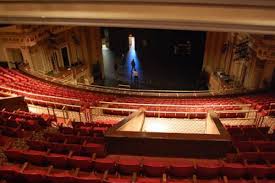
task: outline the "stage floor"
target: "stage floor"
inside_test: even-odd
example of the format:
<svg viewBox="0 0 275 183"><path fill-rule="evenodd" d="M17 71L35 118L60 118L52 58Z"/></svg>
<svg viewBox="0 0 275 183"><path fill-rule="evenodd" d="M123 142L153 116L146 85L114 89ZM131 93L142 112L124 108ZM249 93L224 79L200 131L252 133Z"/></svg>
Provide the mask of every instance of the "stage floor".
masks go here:
<svg viewBox="0 0 275 183"><path fill-rule="evenodd" d="M205 134L206 130L205 131L206 125L206 120L185 119L169 118L171 119L163 118L154 118L146 117L141 131L144 132L154 132L173 133L188 133L201 134Z"/></svg>

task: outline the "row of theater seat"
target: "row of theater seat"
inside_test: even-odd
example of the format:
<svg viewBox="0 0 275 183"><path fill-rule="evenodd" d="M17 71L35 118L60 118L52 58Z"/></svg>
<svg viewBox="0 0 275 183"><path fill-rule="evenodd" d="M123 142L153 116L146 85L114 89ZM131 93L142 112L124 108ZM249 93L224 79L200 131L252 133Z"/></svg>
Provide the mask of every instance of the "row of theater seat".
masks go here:
<svg viewBox="0 0 275 183"><path fill-rule="evenodd" d="M195 119L193 118L201 119L205 119L208 113L203 110L204 111L200 111L199 109L196 111L192 110L184 111L165 111L167 110L159 111L160 110L152 111L145 111L145 115L148 117L152 117L173 118L182 118ZM246 117L246 113L241 111L237 112L236 111L232 112L228 111L220 111L219 110L218 115L220 118L244 118ZM120 108L114 109L111 108L107 109L103 109L104 114L119 115L126 116L130 115L133 111L126 108L126 110L120 110Z"/></svg>
<svg viewBox="0 0 275 183"><path fill-rule="evenodd" d="M187 98L183 99L179 98L166 98L148 97L144 98L138 97L120 97L113 101L116 102L122 102L144 104L164 104L183 105L221 105L219 104L227 105L241 103L241 100L237 97L214 97L194 98Z"/></svg>
<svg viewBox="0 0 275 183"><path fill-rule="evenodd" d="M3 122L4 121L7 119L16 121L25 120L37 120L41 126L50 126L50 122L56 120L55 116L51 115L43 114L37 114L25 111L19 110L11 112L11 111L2 110L1 112L0 110L0 118Z"/></svg>
<svg viewBox="0 0 275 183"><path fill-rule="evenodd" d="M234 146L236 147L238 152L275 152L275 141L236 141L238 142L234 142Z"/></svg>
<svg viewBox="0 0 275 183"><path fill-rule="evenodd" d="M136 97L131 97L119 98L119 96L112 96L100 93L95 93L64 87L34 79L19 72L19 71L11 69L5 69L0 67L0 74L4 77L0 80L0 84L4 86L9 88L19 90L17 91L12 91L13 93L35 99L38 99L38 101L33 101L36 105L50 106L56 108L64 108L63 104L68 104L72 105L75 104L79 106L84 106L88 104L88 103L93 105L100 101L113 101L144 104L148 103L157 104L180 104L198 105L202 104L207 105L218 104L225 105L236 104L240 104L242 100L245 103L253 104L258 110L267 109L270 103L275 102L275 98L274 94L258 94L249 96L245 96L237 97L239 96L229 97L212 97L202 98L180 99L157 98L155 97L148 98ZM166 108L164 113L159 114L155 112L148 112L148 116L176 117L181 114L175 113L169 113L170 108ZM224 115L224 117L243 117L245 114L233 114L229 113ZM199 114L190 115L190 119L191 118L202 118L206 115ZM67 107L67 110L74 110L78 111L81 109L78 107ZM45 96L35 96L30 93L39 94L43 94ZM154 111L151 106L147 111ZM127 115L127 112L122 112L121 115ZM189 117L181 113L182 117ZM111 114L116 114L116 111L112 111ZM122 108L122 106L118 106L114 108ZM0 89L7 92L4 88ZM49 103L42 102L44 101L49 101ZM222 109L227 111L227 108ZM235 108L231 106L232 110ZM23 93L28 91L29 93ZM110 113L109 109L107 112Z"/></svg>
<svg viewBox="0 0 275 183"><path fill-rule="evenodd" d="M88 92L70 88L64 87L49 83L36 79L30 77L20 73L19 71L11 69L5 69L0 66L0 73L2 76L0 79L0 85L13 89L17 90L19 91L12 91L13 93L21 95L35 99L42 99L46 101L63 103L66 104L72 104L83 105L83 103L94 103L95 101L104 100L108 101L114 97L104 94L100 94ZM36 96L31 94L36 94L43 95L45 96ZM8 91L3 88L0 89L6 92ZM80 101L72 100L70 99L76 99ZM29 92L29 94L23 92Z"/></svg>
<svg viewBox="0 0 275 183"><path fill-rule="evenodd" d="M271 137L272 138L274 134L268 134L270 127L266 126L267 127L259 127L248 125L244 126L225 126L227 130L230 134L232 138L233 141L239 141L258 140L273 140L269 138Z"/></svg>
<svg viewBox="0 0 275 183"><path fill-rule="evenodd" d="M153 182L165 182L161 180L164 175L168 175L169 179L168 178L169 182L184 182L185 178L191 178L195 175L206 182L212 182L208 180L219 180L218 177L226 176L229 180L240 180L240 178L250 178L257 177L263 179L269 179L270 183L274 178L275 170L274 166L270 166L266 168L262 168L265 166L253 165L244 165L240 163L229 163L221 161L207 160L200 160L196 161L184 160L183 159L176 161L172 162L156 160L148 158L141 159L129 158L130 157L124 158L122 157L98 159L87 161L82 161L82 165L78 159L72 163L77 167L78 171L85 172L95 172L93 175L99 179L101 179L101 176L95 176L107 171L112 175L117 175L118 174L126 177L134 174L138 175L137 182L139 182L139 177L148 177L146 178L154 177ZM58 178L62 177L62 182L71 182L72 175L67 174L63 174ZM3 172L7 171L8 167L2 166L0 168L0 174L3 174ZM67 170L59 170L61 171L69 173L69 170L73 167L69 166ZM35 174L45 175L43 173L34 171L34 175ZM120 181L123 182L132 182L130 178L128 178L128 181ZM87 182L94 182L89 179L87 180L81 180ZM60 179L55 181L61 181ZM115 180L110 182L116 182Z"/></svg>

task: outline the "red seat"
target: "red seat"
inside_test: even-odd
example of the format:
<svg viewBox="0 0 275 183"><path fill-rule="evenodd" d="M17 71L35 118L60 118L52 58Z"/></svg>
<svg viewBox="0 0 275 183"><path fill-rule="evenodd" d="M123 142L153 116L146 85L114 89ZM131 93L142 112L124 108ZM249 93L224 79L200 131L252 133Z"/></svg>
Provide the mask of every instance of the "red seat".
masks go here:
<svg viewBox="0 0 275 183"><path fill-rule="evenodd" d="M271 168L265 165L255 164L251 164L247 165L247 171L248 175L252 176L251 177L255 176L260 177L264 177L268 175L271 170Z"/></svg>
<svg viewBox="0 0 275 183"><path fill-rule="evenodd" d="M72 179L73 183L100 183L102 182L100 177L99 177L94 174L86 172L82 172L80 171L77 176L72 177Z"/></svg>
<svg viewBox="0 0 275 183"><path fill-rule="evenodd" d="M12 165L4 165L0 166L0 177L1 177L9 181L14 182L14 180L16 180L20 170L21 170L21 165L19 164L14 164Z"/></svg>
<svg viewBox="0 0 275 183"><path fill-rule="evenodd" d="M28 139L27 144L30 148L34 150L45 151L47 150L47 143L44 141L37 141L33 140L29 140Z"/></svg>
<svg viewBox="0 0 275 183"><path fill-rule="evenodd" d="M256 147L253 142L247 141L242 141L238 142L235 142L234 144L238 149L240 152L255 152L257 151Z"/></svg>
<svg viewBox="0 0 275 183"><path fill-rule="evenodd" d="M218 161L211 160L207 161L203 161L197 162L197 172L196 172L198 177L209 178L215 177L219 175L222 165L221 164L219 161Z"/></svg>
<svg viewBox="0 0 275 183"><path fill-rule="evenodd" d="M110 172L114 172L116 163L116 160L112 158L103 158L101 159L96 159L94 162L94 167L96 171L103 172L106 170L108 170Z"/></svg>
<svg viewBox="0 0 275 183"><path fill-rule="evenodd" d="M61 170L55 169L51 171L49 175L46 176L47 181L51 183L72 183L73 181L73 177L70 173L70 172L66 170Z"/></svg>
<svg viewBox="0 0 275 183"><path fill-rule="evenodd" d="M260 142L255 142L255 145L258 147L261 152L275 152L275 142L262 141Z"/></svg>
<svg viewBox="0 0 275 183"><path fill-rule="evenodd" d="M23 151L24 159L29 162L36 165L41 165L45 164L46 158L46 152L33 150L25 150L27 151Z"/></svg>
<svg viewBox="0 0 275 183"><path fill-rule="evenodd" d="M144 172L147 176L158 177L156 176L160 177L165 173L168 167L168 164L163 162L150 160L144 160L143 164L143 168Z"/></svg>
<svg viewBox="0 0 275 183"><path fill-rule="evenodd" d="M180 178L182 179L169 179L168 182L171 183L193 183L193 180L191 179L184 179Z"/></svg>
<svg viewBox="0 0 275 183"><path fill-rule="evenodd" d="M105 181L103 182L108 183L130 183L131 182L131 178L127 178L123 177L124 178L109 178Z"/></svg>
<svg viewBox="0 0 275 183"><path fill-rule="evenodd" d="M47 161L49 165L52 165L58 168L65 168L67 165L67 157L64 155L54 153L50 153L50 154L46 156Z"/></svg>
<svg viewBox="0 0 275 183"><path fill-rule="evenodd" d="M223 183L223 180L219 179L197 179L197 182L200 183Z"/></svg>
<svg viewBox="0 0 275 183"><path fill-rule="evenodd" d="M271 163L275 163L275 152L262 152L264 153L260 153L260 155L261 159L266 160L267 160Z"/></svg>
<svg viewBox="0 0 275 183"><path fill-rule="evenodd" d="M76 152L80 152L82 147L80 146L82 145L76 144L64 144L63 147L65 151L66 152L70 152L71 151Z"/></svg>
<svg viewBox="0 0 275 183"><path fill-rule="evenodd" d="M161 178L141 178L141 177L137 179L136 183L162 183L162 182Z"/></svg>
<svg viewBox="0 0 275 183"><path fill-rule="evenodd" d="M228 179L228 183L255 183L254 180L250 180L240 179Z"/></svg>
<svg viewBox="0 0 275 183"><path fill-rule="evenodd" d="M89 153L91 154L96 153L98 157L104 157L106 155L105 146L104 144L88 143L86 145L82 147L82 149L85 153Z"/></svg>
<svg viewBox="0 0 275 183"><path fill-rule="evenodd" d="M23 162L24 160L23 150L12 148L9 149L4 151L6 156L7 156L8 160L10 161Z"/></svg>
<svg viewBox="0 0 275 183"><path fill-rule="evenodd" d="M120 159L117 164L118 165L118 169L120 173L125 174L130 174L135 173L133 172L139 173L141 169L140 162L141 161L133 158L127 158L129 159L123 158L125 159Z"/></svg>
<svg viewBox="0 0 275 183"><path fill-rule="evenodd" d="M30 169L29 165L23 172L22 174L24 179L25 180L30 183L37 183L44 182L45 180L45 176L47 175L48 169L49 168L39 167L31 167Z"/></svg>
<svg viewBox="0 0 275 183"><path fill-rule="evenodd" d="M252 163L261 162L262 160L260 154L261 153L255 152L241 152L243 153L239 153L239 155L238 155L241 160L245 160L249 162L254 162Z"/></svg>
<svg viewBox="0 0 275 183"><path fill-rule="evenodd" d="M193 162L189 161L182 161L180 162L174 162L170 164L170 166L169 173L174 176L179 177L189 177L193 175L194 173L194 167Z"/></svg>
<svg viewBox="0 0 275 183"><path fill-rule="evenodd" d="M67 161L68 159L68 165L73 168L80 168L82 170L91 170L92 166L92 159L89 157L74 155L73 156L68 158Z"/></svg>
<svg viewBox="0 0 275 183"><path fill-rule="evenodd" d="M245 166L239 163L224 163L224 164L221 170L222 175L227 176L229 178L239 178L245 175L246 174L246 170Z"/></svg>

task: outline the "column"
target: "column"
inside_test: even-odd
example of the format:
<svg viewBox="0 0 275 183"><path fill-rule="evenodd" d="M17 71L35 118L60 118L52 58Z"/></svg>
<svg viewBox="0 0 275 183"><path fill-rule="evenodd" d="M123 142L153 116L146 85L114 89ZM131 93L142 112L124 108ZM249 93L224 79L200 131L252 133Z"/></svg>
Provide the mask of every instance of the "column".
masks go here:
<svg viewBox="0 0 275 183"><path fill-rule="evenodd" d="M29 64L30 69L31 71L35 71L33 61L31 57L31 56L30 52L29 47L22 47L20 48L24 61L24 63Z"/></svg>

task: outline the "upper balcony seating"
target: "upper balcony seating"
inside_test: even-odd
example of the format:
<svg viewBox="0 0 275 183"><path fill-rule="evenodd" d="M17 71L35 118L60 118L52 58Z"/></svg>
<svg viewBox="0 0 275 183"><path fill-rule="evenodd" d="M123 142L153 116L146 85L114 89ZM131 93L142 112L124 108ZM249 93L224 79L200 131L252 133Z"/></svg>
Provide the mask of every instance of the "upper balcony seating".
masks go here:
<svg viewBox="0 0 275 183"><path fill-rule="evenodd" d="M156 117L164 117L195 118L202 119L206 117L206 112L210 110L220 111L219 114L221 118L242 118L246 117L246 112L227 112L230 111L239 111L244 109L244 107L236 106L236 104L250 104L258 110L261 111L263 116L272 113L264 111L269 109L269 104L275 101L275 97L274 94L257 94L238 97L239 96L229 97L228 96L222 97L186 98L182 99L174 98L139 97L123 97L92 92L61 86L30 77L21 73L17 70L0 68L0 90L4 92L9 92L27 97L26 101L36 105L41 105L45 107L50 107L75 111L79 111L90 106L96 106L101 101L112 101L118 103L129 103L127 104L111 104L107 107L117 109L137 109L141 107L145 108L147 116ZM132 111L122 110L103 110L106 114L123 115L128 115ZM162 104L167 105L186 105L197 106L195 107L165 106L161 107ZM147 104L155 104L155 106L145 105ZM200 107L199 105L204 105Z"/></svg>
<svg viewBox="0 0 275 183"><path fill-rule="evenodd" d="M72 122L73 128L61 126L56 132L48 132L44 133L43 140L36 140L31 138L27 140L28 149L20 149L9 145L4 148L4 152L8 159L9 163L4 162L0 167L0 178L4 178L10 182L29 182L71 183L75 182L82 183L96 182L115 183L127 183L131 182L142 183L161 183L165 182L176 183L188 182L207 183L241 183L274 182L275 174L275 161L274 142L268 139L268 133L269 128L265 127L247 126L226 126L230 133L245 136L248 140L256 138L254 133L263 135L265 138L260 140L246 141L234 141L234 145L237 153L229 154L226 160L187 159L183 158L170 159L168 158L120 156L119 155L106 157L104 139L101 135L104 134L93 128L109 128L112 124L96 123L88 123ZM82 127L87 128L87 132L82 132ZM100 136L102 141L97 141ZM36 130L35 128L29 131Z"/></svg>
<svg viewBox="0 0 275 183"><path fill-rule="evenodd" d="M251 182L255 183L255 179L261 181L274 182L274 165L246 163L239 161L234 162L214 160L194 160L194 162L186 159L178 158L176 159L181 162L181 169L177 169L176 174L172 173L175 169L171 168L179 165L179 163L174 160L164 160L147 157L143 159L137 159L134 157L115 156L102 159L95 159L91 161L90 167L86 169L66 167L57 169L57 167L50 165L39 166L28 163L21 164L15 163L12 165L5 163L0 167L0 175L7 180L18 180L19 177L28 182L34 181L37 182L47 181L52 182L69 182L71 183L75 181L80 182L101 182L102 180L105 182L155 182L159 183L164 182L171 182L175 183L184 182L207 182L205 183L219 182L223 183L230 182Z"/></svg>
<svg viewBox="0 0 275 183"><path fill-rule="evenodd" d="M4 88L0 88L3 91L10 91L15 94L22 95L34 99L38 99L46 102L43 104L47 106L47 102L54 102L64 104L79 105L83 105L86 103L92 104L100 100L106 100L108 101L114 97L109 96L111 95L93 93L85 91L59 86L26 76L15 70L11 69L5 69L0 67L0 85L4 87L8 88L8 90Z"/></svg>
<svg viewBox="0 0 275 183"><path fill-rule="evenodd" d="M226 161L218 160L208 160L176 158L172 160L164 158L120 156L109 156L105 158L99 154L102 149L88 151L84 150L89 141L93 141L93 135L81 136L77 131L82 125L75 123L73 128L61 127L57 133L45 133L43 137L47 140L28 140L29 149L20 149L10 146L6 146L5 153L9 161L13 163L12 166L5 163L0 167L0 176L8 180L16 181L20 180L28 182L41 182L45 181L52 182L63 182L67 183L80 182L115 182L139 182L144 183L151 182L155 183L166 182L176 183L183 182L204 182L208 183L217 182L223 183L232 182L251 182L255 183L255 177L258 182L273 182L275 173L275 154L272 141L260 141L234 142L235 147L238 149L235 154L229 154ZM241 126L239 130L233 130L236 134L246 133L245 126ZM246 128L253 128L259 130L254 125ZM227 126L228 129L237 128ZM101 145L92 147L104 147ZM267 133L268 129L262 131Z"/></svg>
<svg viewBox="0 0 275 183"><path fill-rule="evenodd" d="M271 127L259 127L248 125L244 126L225 126L227 130L230 134L231 136L233 141L240 141L257 140L266 140L270 139L268 132L270 128Z"/></svg>

